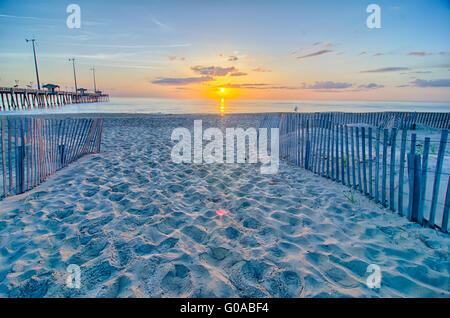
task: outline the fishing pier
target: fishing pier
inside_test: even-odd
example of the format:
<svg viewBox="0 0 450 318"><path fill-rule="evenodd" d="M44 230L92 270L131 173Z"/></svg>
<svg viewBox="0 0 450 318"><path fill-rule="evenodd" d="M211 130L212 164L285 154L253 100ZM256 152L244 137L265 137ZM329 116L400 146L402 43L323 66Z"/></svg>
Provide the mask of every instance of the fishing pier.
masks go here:
<svg viewBox="0 0 450 318"><path fill-rule="evenodd" d="M67 104L84 103L106 102L109 101L109 95L100 92L92 93L83 92L79 93L63 91L30 89L26 88L12 88L0 87L1 102L0 103L0 111L12 111L38 109L43 109L56 108Z"/></svg>

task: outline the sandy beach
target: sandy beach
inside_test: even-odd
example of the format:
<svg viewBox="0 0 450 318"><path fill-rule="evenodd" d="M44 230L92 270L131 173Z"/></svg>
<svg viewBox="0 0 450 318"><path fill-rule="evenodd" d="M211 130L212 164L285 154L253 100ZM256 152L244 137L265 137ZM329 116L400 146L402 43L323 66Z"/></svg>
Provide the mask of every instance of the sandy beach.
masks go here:
<svg viewBox="0 0 450 318"><path fill-rule="evenodd" d="M43 184L24 194L7 198L0 202L0 297L450 297L450 238L448 234L420 226L376 204L356 191L281 160L278 175L261 175L260 164L175 164L170 155L173 143L170 138L172 130L178 126L192 129L194 119L202 119L205 127L259 127L260 115L141 115L111 114L105 116L101 153L84 157L48 178ZM367 268L371 263L380 266L382 272L381 289L372 289L367 286ZM71 263L81 267L81 289L66 287L67 268ZM215 213L222 209L229 212L221 218Z"/></svg>

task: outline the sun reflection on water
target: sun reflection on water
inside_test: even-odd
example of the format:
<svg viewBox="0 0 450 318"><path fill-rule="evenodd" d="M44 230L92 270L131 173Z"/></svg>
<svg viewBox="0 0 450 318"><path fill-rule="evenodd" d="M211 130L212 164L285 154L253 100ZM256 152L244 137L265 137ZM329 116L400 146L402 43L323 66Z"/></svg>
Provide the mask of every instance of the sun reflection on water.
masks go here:
<svg viewBox="0 0 450 318"><path fill-rule="evenodd" d="M225 111L225 101L223 97L220 102L220 111L221 115L224 115Z"/></svg>

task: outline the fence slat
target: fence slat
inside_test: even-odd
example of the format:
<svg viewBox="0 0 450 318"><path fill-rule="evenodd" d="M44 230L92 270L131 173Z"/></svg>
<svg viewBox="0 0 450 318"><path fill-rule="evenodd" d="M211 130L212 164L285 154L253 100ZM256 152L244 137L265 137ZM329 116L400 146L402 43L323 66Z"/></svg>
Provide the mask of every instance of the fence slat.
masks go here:
<svg viewBox="0 0 450 318"><path fill-rule="evenodd" d="M390 185L389 189L390 197L390 209L395 212L395 165L396 149L397 129L393 128L391 132L391 153L390 172L389 170L390 178Z"/></svg>
<svg viewBox="0 0 450 318"><path fill-rule="evenodd" d="M399 176L399 184L398 203L398 213L403 216L403 192L404 174L405 156L406 148L407 130L403 128L402 132L401 141L400 156L399 161L400 165Z"/></svg>
<svg viewBox="0 0 450 318"><path fill-rule="evenodd" d="M441 230L444 232L447 232L448 230L449 217L450 205L450 175L448 181L447 186L447 190L446 195L444 208L442 222Z"/></svg>
<svg viewBox="0 0 450 318"><path fill-rule="evenodd" d="M384 129L383 132L383 148L382 169L382 202L383 206L387 207L386 191L387 193L387 159L388 139L388 129Z"/></svg>
<svg viewBox="0 0 450 318"><path fill-rule="evenodd" d="M421 176L420 181L421 179L420 192L420 200L418 210L418 217L417 221L421 224L423 223L424 219L424 209L426 192L427 180L428 158L429 154L430 142L430 138L426 136L423 149L423 157L421 171Z"/></svg>
<svg viewBox="0 0 450 318"><path fill-rule="evenodd" d="M429 218L429 225L434 228L435 224L435 217L437 206L438 195L439 191L441 174L446 147L448 136L448 130L443 130L441 136L440 144L438 153L438 157L436 167L434 184L433 185L432 200Z"/></svg>
<svg viewBox="0 0 450 318"><path fill-rule="evenodd" d="M361 193L363 190L362 186L361 167L361 158L360 154L359 131L359 127L356 127L356 146L357 164L358 182L358 187Z"/></svg>
<svg viewBox="0 0 450 318"><path fill-rule="evenodd" d="M362 147L362 160L363 180L363 190L366 195L368 193L367 186L367 173L366 154L366 146L365 137L366 139L365 131L365 127L362 127L361 130L361 135L362 141L361 145Z"/></svg>
<svg viewBox="0 0 450 318"><path fill-rule="evenodd" d="M409 188L409 200L408 213L407 215L408 219L412 220L413 197L414 187L414 158L416 150L416 134L412 134L411 137L411 142L410 151L408 155L408 166Z"/></svg>
<svg viewBox="0 0 450 318"><path fill-rule="evenodd" d="M356 177L355 162L356 164L354 145L354 126L350 127L351 137L351 157L352 155L351 161L349 160L352 164L352 175L353 187L355 190L357 186L356 181Z"/></svg>
<svg viewBox="0 0 450 318"><path fill-rule="evenodd" d="M341 125L339 125L340 135L340 144L341 152L340 150L341 158L341 181L345 186L345 175L344 170L345 172L344 153L344 141L343 126Z"/></svg>

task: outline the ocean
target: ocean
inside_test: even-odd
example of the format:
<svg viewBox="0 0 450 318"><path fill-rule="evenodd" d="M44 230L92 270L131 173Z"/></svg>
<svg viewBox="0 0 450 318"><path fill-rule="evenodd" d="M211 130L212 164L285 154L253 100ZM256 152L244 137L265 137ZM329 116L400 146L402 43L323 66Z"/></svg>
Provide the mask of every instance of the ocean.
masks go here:
<svg viewBox="0 0 450 318"><path fill-rule="evenodd" d="M424 112L450 112L450 102L397 102L375 101L335 101L329 100L315 101L307 100L303 101L299 100L237 100L225 101L222 105L219 101L209 100L194 100L143 98L111 97L110 102L82 104L70 104L63 107L52 109L26 111L26 113L32 114L37 113L115 113L138 113L147 114L155 113L170 114L185 114L194 113L217 114L221 113L221 105L224 113L253 113L276 112L292 112L296 106L298 112L321 112L330 111L353 112L407 111ZM24 114L24 111L16 111L14 112L0 112L0 114Z"/></svg>

